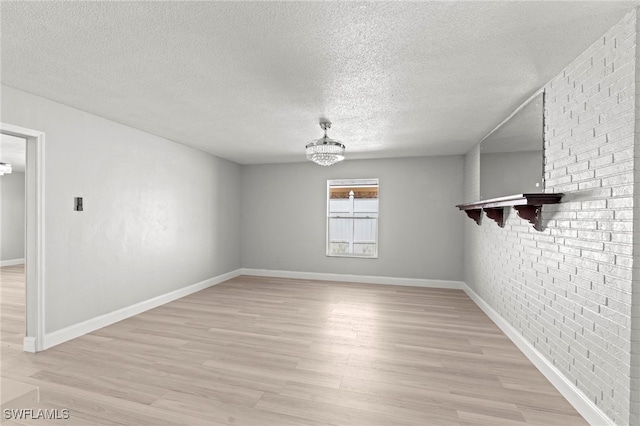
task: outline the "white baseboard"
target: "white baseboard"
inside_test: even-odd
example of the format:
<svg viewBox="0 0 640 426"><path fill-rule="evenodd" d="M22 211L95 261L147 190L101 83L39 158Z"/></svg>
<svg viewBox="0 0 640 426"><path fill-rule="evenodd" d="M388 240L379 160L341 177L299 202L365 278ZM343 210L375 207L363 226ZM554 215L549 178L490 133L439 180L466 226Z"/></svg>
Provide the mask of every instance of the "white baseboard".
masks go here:
<svg viewBox="0 0 640 426"><path fill-rule="evenodd" d="M241 274L239 269L238 269L168 293L153 298L97 317L82 322L44 335L43 349L47 349L73 339L133 316L207 288L233 278Z"/></svg>
<svg viewBox="0 0 640 426"><path fill-rule="evenodd" d="M20 265L25 264L25 259L23 258L19 259L13 259L0 261L0 267L11 266L16 265Z"/></svg>
<svg viewBox="0 0 640 426"><path fill-rule="evenodd" d="M610 425L615 426L615 423L572 383L546 358L528 341L524 338L518 330L510 324L493 308L481 297L465 284L463 288L466 293L524 354L567 400L591 425L598 426Z"/></svg>
<svg viewBox="0 0 640 426"><path fill-rule="evenodd" d="M37 351L36 348L36 338L34 337L25 337L23 340L23 351L25 352L34 353Z"/></svg>
<svg viewBox="0 0 640 426"><path fill-rule="evenodd" d="M351 282L373 284L397 285L421 287L456 289L463 289L465 284L460 281L421 279L390 277L368 276L361 275L339 274L275 270L243 268L239 270L241 275L272 277L282 278L331 281Z"/></svg>

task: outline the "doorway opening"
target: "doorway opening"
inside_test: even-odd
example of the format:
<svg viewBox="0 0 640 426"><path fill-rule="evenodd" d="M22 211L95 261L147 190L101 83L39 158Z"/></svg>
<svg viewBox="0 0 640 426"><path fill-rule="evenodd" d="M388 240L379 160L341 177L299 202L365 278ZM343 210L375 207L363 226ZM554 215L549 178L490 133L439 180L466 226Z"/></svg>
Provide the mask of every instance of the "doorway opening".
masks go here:
<svg viewBox="0 0 640 426"><path fill-rule="evenodd" d="M45 306L44 299L45 293L44 270L45 266L44 251L44 196L45 192L44 163L45 136L43 132L4 123L0 123L0 134L15 138L21 138L25 140L25 224L26 224L24 253L25 285L25 336L23 342L23 350L29 352L36 352L46 349L44 340L45 330Z"/></svg>
<svg viewBox="0 0 640 426"><path fill-rule="evenodd" d="M26 302L25 285L25 175L26 139L0 134L0 272L1 334L3 349L18 350L23 346L23 340L25 336L26 323L25 300Z"/></svg>

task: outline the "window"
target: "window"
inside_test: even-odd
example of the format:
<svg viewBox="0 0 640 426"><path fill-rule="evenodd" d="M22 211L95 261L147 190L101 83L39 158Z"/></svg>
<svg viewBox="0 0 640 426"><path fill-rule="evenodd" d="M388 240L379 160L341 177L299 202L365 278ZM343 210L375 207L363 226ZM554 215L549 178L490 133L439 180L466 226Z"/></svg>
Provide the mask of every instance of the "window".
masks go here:
<svg viewBox="0 0 640 426"><path fill-rule="evenodd" d="M378 179L344 179L340 180L328 180L327 201L327 256L378 258L378 216L379 188Z"/></svg>

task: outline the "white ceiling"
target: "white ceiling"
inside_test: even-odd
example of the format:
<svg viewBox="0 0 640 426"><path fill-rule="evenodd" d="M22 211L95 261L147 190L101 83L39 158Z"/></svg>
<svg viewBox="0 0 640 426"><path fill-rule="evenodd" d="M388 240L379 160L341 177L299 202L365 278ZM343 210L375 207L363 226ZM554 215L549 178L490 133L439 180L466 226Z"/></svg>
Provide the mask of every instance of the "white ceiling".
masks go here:
<svg viewBox="0 0 640 426"><path fill-rule="evenodd" d="M454 154L463 154L640 2L508 2L106 2L1 2L1 70L3 83L226 158L242 164L304 161L304 144L322 135L317 118L325 114L334 124L328 135L347 144L347 159Z"/></svg>

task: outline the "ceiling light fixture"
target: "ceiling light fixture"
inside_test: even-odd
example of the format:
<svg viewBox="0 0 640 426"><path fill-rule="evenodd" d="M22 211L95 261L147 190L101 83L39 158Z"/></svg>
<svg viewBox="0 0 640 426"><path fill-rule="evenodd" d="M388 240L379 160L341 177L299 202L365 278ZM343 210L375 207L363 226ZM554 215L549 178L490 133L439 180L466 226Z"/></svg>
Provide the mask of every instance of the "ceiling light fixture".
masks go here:
<svg viewBox="0 0 640 426"><path fill-rule="evenodd" d="M10 174L12 171L12 167L10 163L6 163L0 162L0 176L4 175L5 174Z"/></svg>
<svg viewBox="0 0 640 426"><path fill-rule="evenodd" d="M323 166L329 166L334 164L337 162L344 160L345 145L338 141L332 139L327 136L327 131L331 126L331 122L325 118L321 118L319 123L321 128L324 130L324 137L313 141L306 145L306 153L307 159Z"/></svg>

